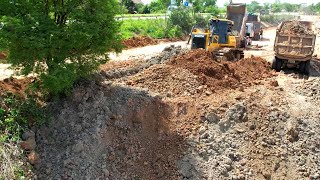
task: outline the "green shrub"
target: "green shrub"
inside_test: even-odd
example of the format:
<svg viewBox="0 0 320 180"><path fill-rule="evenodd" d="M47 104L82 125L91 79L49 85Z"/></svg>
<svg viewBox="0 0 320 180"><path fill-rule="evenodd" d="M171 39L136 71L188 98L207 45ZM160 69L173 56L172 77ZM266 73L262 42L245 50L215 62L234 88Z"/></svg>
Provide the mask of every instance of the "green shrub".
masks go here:
<svg viewBox="0 0 320 180"><path fill-rule="evenodd" d="M27 128L31 125L39 125L46 121L47 117L46 113L38 104L34 98L30 97L24 99L10 93L1 96L0 99L0 142L12 141L15 142L20 140L22 134L25 128Z"/></svg>
<svg viewBox="0 0 320 180"><path fill-rule="evenodd" d="M0 1L0 7L6 7L0 9L0 20L4 25L0 32L0 49L7 49L10 53L7 60L18 70L24 75L31 73L36 73L40 75L42 86L46 92L57 94L71 88L75 80L87 76L97 69L98 65L101 61L95 57L103 55L109 51L114 51L120 52L122 47L120 38L118 34L120 25L114 17L118 9L118 1L114 0L86 1L72 0L66 1L59 0L55 1ZM53 89L53 84L60 86ZM66 83L56 83L60 81Z"/></svg>
<svg viewBox="0 0 320 180"><path fill-rule="evenodd" d="M181 29L182 33L187 34L189 33L192 27L195 23L194 15L191 10L190 8L179 7L178 9L172 11L169 17L168 22L168 27L170 28L175 26L179 26Z"/></svg>
<svg viewBox="0 0 320 180"><path fill-rule="evenodd" d="M167 27L165 19L155 19L157 20L151 19L137 19L139 20L133 19L128 19L130 20L126 20L122 21L121 28L121 32L123 39L127 39L131 38L136 35L145 36L149 36L153 38L163 38L167 37L165 31L166 33L166 27Z"/></svg>

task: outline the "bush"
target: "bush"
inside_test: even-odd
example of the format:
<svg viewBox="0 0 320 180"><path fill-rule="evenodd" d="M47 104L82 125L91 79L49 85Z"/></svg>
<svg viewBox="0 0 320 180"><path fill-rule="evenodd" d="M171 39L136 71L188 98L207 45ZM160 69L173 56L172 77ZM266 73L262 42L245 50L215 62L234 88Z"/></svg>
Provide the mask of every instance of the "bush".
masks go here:
<svg viewBox="0 0 320 180"><path fill-rule="evenodd" d="M181 29L181 33L182 33L185 35L189 34L193 26L195 26L203 28L207 27L208 21L210 18L210 16L206 17L202 16L203 15L193 13L192 10L193 9L188 8L180 7L176 10L172 11L172 12L169 17L168 24L169 29L176 26L180 28L178 29Z"/></svg>
<svg viewBox="0 0 320 180"><path fill-rule="evenodd" d="M46 112L42 109L41 109L35 99L31 97L24 99L10 93L7 94L0 97L1 102L0 107L0 142L16 142L20 139L22 134L25 129L29 127L29 125L39 125L43 123L47 119Z"/></svg>
<svg viewBox="0 0 320 180"><path fill-rule="evenodd" d="M184 34L188 34L195 23L194 15L190 8L179 7L178 9L172 11L169 17L168 21L168 25L169 29L174 26L179 26Z"/></svg>
<svg viewBox="0 0 320 180"><path fill-rule="evenodd" d="M279 24L280 22L290 20L295 19L295 16L291 15L263 15L265 16L261 16L261 21L267 22L273 24Z"/></svg>
<svg viewBox="0 0 320 180"><path fill-rule="evenodd" d="M41 86L46 92L57 94L71 88L75 80L87 76L98 68L100 63L105 62L94 57L103 55L108 51L120 51L122 46L120 38L118 34L120 25L114 18L115 13L118 12L118 2L114 0L86 1L71 0L69 1L0 1L0 7L7 7L0 9L0 20L4 25L0 33L0 40L8 43L0 44L0 49L7 49L10 53L8 59L11 64L24 75L31 73L38 73L41 79Z"/></svg>
<svg viewBox="0 0 320 180"><path fill-rule="evenodd" d="M165 20L163 19L151 20L153 19L137 19L139 20L133 19L128 19L130 20L126 20L122 21L121 28L122 39L128 39L133 37L137 35L148 36L155 38L164 38L165 24L166 26Z"/></svg>
<svg viewBox="0 0 320 180"><path fill-rule="evenodd" d="M155 38L167 38L182 37L188 34L193 26L196 25L199 27L206 27L210 17L204 17L201 15L192 13L192 10L188 8L181 8L172 11L168 19L135 19L123 20L121 24L121 33L123 39L128 39L133 37L137 35L148 36Z"/></svg>

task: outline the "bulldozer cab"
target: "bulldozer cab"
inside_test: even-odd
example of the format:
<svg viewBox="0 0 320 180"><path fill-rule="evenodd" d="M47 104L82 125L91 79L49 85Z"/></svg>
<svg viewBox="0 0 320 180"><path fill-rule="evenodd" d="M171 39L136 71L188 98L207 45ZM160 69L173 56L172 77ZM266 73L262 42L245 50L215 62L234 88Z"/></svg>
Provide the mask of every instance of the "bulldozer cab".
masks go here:
<svg viewBox="0 0 320 180"><path fill-rule="evenodd" d="M212 43L224 44L228 44L228 36L231 32L232 30L233 22L228 20L220 19L211 19L209 22L209 26L211 34L211 38L213 38L215 36L220 37L217 39L213 39L213 41Z"/></svg>

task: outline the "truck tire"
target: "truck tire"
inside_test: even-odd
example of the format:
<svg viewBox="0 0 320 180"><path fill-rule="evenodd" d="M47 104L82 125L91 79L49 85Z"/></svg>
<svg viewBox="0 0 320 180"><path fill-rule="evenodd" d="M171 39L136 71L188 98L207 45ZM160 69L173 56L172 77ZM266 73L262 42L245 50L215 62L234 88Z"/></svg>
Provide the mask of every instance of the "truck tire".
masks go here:
<svg viewBox="0 0 320 180"><path fill-rule="evenodd" d="M246 40L246 39L242 40L240 42L240 48L246 48L247 41Z"/></svg>
<svg viewBox="0 0 320 180"><path fill-rule="evenodd" d="M253 40L257 41L260 40L260 35L258 34L254 34Z"/></svg>
<svg viewBox="0 0 320 180"><path fill-rule="evenodd" d="M281 70L282 64L282 60L276 57L275 57L272 62L272 69L277 70L275 71L280 72Z"/></svg>
<svg viewBox="0 0 320 180"><path fill-rule="evenodd" d="M309 60L305 62L305 74L308 75L310 74L310 60Z"/></svg>
<svg viewBox="0 0 320 180"><path fill-rule="evenodd" d="M300 62L299 67L299 72L302 74L309 75L310 71L310 60L306 60L308 61L304 61Z"/></svg>

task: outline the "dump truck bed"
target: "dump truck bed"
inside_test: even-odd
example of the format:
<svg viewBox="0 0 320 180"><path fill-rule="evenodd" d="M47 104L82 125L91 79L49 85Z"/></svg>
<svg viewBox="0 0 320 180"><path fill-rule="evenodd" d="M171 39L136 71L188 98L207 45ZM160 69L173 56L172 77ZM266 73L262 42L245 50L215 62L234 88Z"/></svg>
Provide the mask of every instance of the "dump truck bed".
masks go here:
<svg viewBox="0 0 320 180"><path fill-rule="evenodd" d="M247 18L246 9L246 5L241 3L232 3L227 6L227 19L228 19L234 22L233 30L237 31L239 34L240 39L243 40L245 36L246 27L245 29L245 27Z"/></svg>
<svg viewBox="0 0 320 180"><path fill-rule="evenodd" d="M297 61L306 61L311 59L314 51L316 36L313 30L313 25L311 22L303 21L294 22L290 21L285 21L278 26L274 45L274 49L276 57L283 59ZM291 24L295 22L297 24Z"/></svg>

